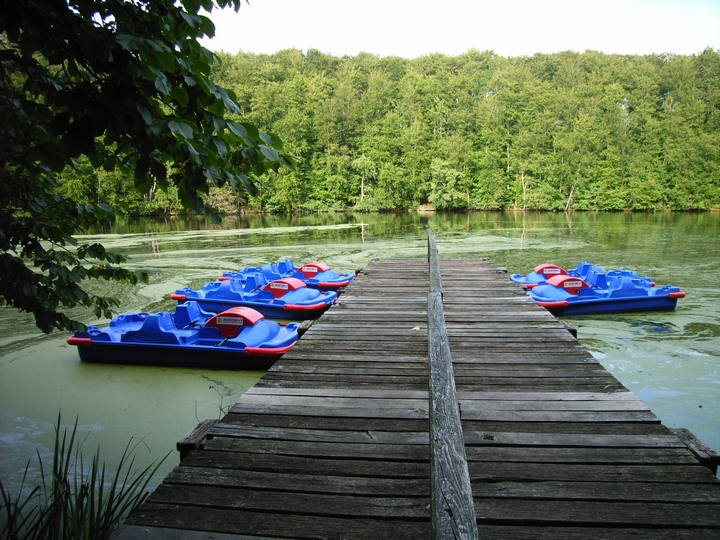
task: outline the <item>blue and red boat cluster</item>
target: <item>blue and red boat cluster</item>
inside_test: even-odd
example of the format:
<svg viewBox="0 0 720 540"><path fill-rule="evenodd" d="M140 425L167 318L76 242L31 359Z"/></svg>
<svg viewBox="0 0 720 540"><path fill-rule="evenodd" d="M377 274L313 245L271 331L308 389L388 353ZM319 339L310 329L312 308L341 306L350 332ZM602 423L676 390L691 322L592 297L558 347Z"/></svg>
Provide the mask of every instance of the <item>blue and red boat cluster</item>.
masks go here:
<svg viewBox="0 0 720 540"><path fill-rule="evenodd" d="M259 272L238 275L229 279L206 283L199 291L189 288L180 289L171 295L171 298L180 302L191 300L198 302L203 309L210 311L217 312L232 306L241 306L250 307L269 317L274 318L298 320L315 318L333 304L337 297L337 292L312 289L297 278L285 278L269 281Z"/></svg>
<svg viewBox="0 0 720 540"><path fill-rule="evenodd" d="M579 262L576 268L566 270L554 264L546 263L537 266L528 275L516 274L510 276L511 280L521 285L527 290L543 284L549 279L556 276L565 275L586 279L591 274L600 274L604 273L603 268L591 264L587 262ZM647 276L639 276L635 271L629 270L611 270L606 274L609 278L619 276L628 276L640 280L649 286L653 286L656 284Z"/></svg>
<svg viewBox="0 0 720 540"><path fill-rule="evenodd" d="M336 291L348 285L355 278L354 274L348 273L341 274L331 270L325 263L315 262L296 267L291 260L282 260L277 263L271 263L258 267L248 267L235 272L225 272L217 279L224 280L239 278L243 279L244 275L261 272L268 281L290 278L298 279L304 283L310 288L325 291Z"/></svg>
<svg viewBox="0 0 720 540"><path fill-rule="evenodd" d="M232 369L266 369L294 345L298 338L298 323L280 324L270 318L298 320L315 318L335 302L339 289L349 284L355 275L335 273L321 262L296 268L289 259L278 263L223 274L218 281L206 283L199 291L187 288L177 290L170 298L179 301L174 312L144 313L127 313L114 317L107 328L90 327L84 332L75 332L66 342L77 347L82 361L154 365L213 367Z"/></svg>
<svg viewBox="0 0 720 540"><path fill-rule="evenodd" d="M647 276L639 276L636 272L629 270L613 270L605 273L602 268L582 261L576 268L567 271L555 265L549 264L538 265L527 277L517 274L511 275L511 280L523 286L529 295L539 305L546 308L555 315L581 315L644 311L667 310L675 309L678 299L686 295L677 287L670 285L655 288L655 282Z"/></svg>

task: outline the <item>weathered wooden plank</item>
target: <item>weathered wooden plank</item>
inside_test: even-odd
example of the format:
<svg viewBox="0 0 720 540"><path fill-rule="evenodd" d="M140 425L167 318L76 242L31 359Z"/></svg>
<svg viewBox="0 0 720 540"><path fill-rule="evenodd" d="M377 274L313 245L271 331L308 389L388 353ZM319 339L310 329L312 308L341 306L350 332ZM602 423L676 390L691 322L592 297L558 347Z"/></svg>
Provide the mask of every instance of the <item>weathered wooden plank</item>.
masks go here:
<svg viewBox="0 0 720 540"><path fill-rule="evenodd" d="M490 525L482 523L478 525L480 537L485 540L507 540L511 538L541 540L624 540L630 538L637 538L645 540L717 540L717 529L692 527L684 529L672 528L659 529L651 527L643 528L630 526L620 529L611 527L552 525L545 523L540 526L532 526L515 523L511 525Z"/></svg>
<svg viewBox="0 0 720 540"><path fill-rule="evenodd" d="M186 528L190 523L195 530L226 533L242 531L247 535L304 538L347 538L348 531L352 531L352 537L359 540L376 540L380 538L427 538L430 531L430 521L359 518L344 518L327 516L319 520L317 516L285 513L270 514L265 512L255 512L171 504L155 504L147 503L130 517L127 522L132 525L143 525L155 527Z"/></svg>
<svg viewBox="0 0 720 540"><path fill-rule="evenodd" d="M260 439L239 439L227 437L216 437L207 441L205 448L209 450L232 452L255 453L268 453L312 457L329 457L339 459L349 458L361 460L370 459L381 459L391 461L429 461L429 451L427 447L415 444L406 445L392 444L332 443L323 442L287 441Z"/></svg>
<svg viewBox="0 0 720 540"><path fill-rule="evenodd" d="M428 413L427 403L424 407L398 407L376 408L371 405L364 407L336 407L329 405L324 407L318 406L279 405L271 404L263 405L238 402L229 411L235 414L249 413L254 414L281 414L299 416L328 416L331 412L333 416L342 417L385 418L428 418Z"/></svg>
<svg viewBox="0 0 720 540"><path fill-rule="evenodd" d="M307 395L312 396L341 397L359 397L375 399L380 398L413 399L428 399L428 391L381 390L374 389L362 390L328 389L330 388L318 387L313 389L305 388L290 388L284 389L264 388L255 386L247 390L243 395L262 395L303 396Z"/></svg>
<svg viewBox="0 0 720 540"><path fill-rule="evenodd" d="M352 431L424 432L428 431L429 419L408 419L368 418L324 416L297 416L258 414L236 414L230 413L223 418L222 423L226 425L257 427L283 427L293 429L332 429Z"/></svg>
<svg viewBox="0 0 720 540"><path fill-rule="evenodd" d="M684 448L683 443L675 436L671 434L665 435L623 435L599 434L549 433L522 433L496 432L486 433L470 431L465 433L465 440L467 445L485 445L494 446L498 445L527 446L561 446L565 447L594 446L621 448L627 447L634 448Z"/></svg>
<svg viewBox="0 0 720 540"><path fill-rule="evenodd" d="M363 377L329 378L325 381L320 377L302 374L302 376L282 377L271 377L267 375L256 384L261 387L274 388L316 388L319 382L324 383L328 388L349 389L361 388L368 389L372 388L385 389L399 388L405 390L423 390L427 388L427 381L420 378L410 378L406 380L398 381L399 377ZM604 379L587 380L570 385L567 380L529 379L506 380L494 379L476 381L468 377L456 382L456 388L474 391L510 391L516 389L520 391L531 391L536 390L541 382L543 391L561 391L571 389L579 391L598 392L613 388L620 390L626 389L618 382L611 383Z"/></svg>
<svg viewBox="0 0 720 540"><path fill-rule="evenodd" d="M472 483L485 482L517 481L522 482L559 481L598 481L619 483L634 482L654 482L683 484L696 483L714 484L718 481L708 470L696 464L689 465L637 464L586 464L567 463L559 467L557 463L510 462L509 463L468 461L468 466Z"/></svg>
<svg viewBox="0 0 720 540"><path fill-rule="evenodd" d="M334 382L351 382L353 378L346 374L318 373L286 373L273 371L266 374L263 379L265 383L277 379L288 381L296 380L299 381L314 381L315 387L320 382L330 385ZM357 382L374 383L380 385L387 384L400 386L404 384L418 384L427 383L427 377L407 375L376 375L365 374L356 376ZM604 381L604 379L598 378L594 380L585 380L589 383L596 383L596 381ZM553 384L553 380L547 379L547 384Z"/></svg>
<svg viewBox="0 0 720 540"><path fill-rule="evenodd" d="M352 375L357 376L362 375L385 376L423 376L428 368L422 364L418 363L416 367L407 367L403 366L395 367L377 367L354 365L330 363L323 365L310 365L303 363L290 365L284 364L274 367L273 371L291 374L318 373L322 374L345 375Z"/></svg>
<svg viewBox="0 0 720 540"><path fill-rule="evenodd" d="M720 509L717 504L709 503L682 504L659 502L626 503L595 501L560 501L532 500L475 499L475 509L479 519L491 522L544 523L556 524L560 521L570 525L600 525L618 527L635 527L639 526L654 527L709 527L720 528Z"/></svg>
<svg viewBox="0 0 720 540"><path fill-rule="evenodd" d="M439 262L432 232L428 228L428 246L430 274L430 291L427 298L428 306L428 342L430 405L430 439L432 539L477 539L478 534L461 425L448 337L443 314L442 285L439 272Z"/></svg>
<svg viewBox="0 0 720 540"><path fill-rule="evenodd" d="M608 373L596 366L588 365L581 369L544 368L540 369L530 370L512 369L514 370L501 370L477 366L471 369L464 369L459 365L455 375L456 378L477 376L503 378L542 378L546 377L563 378L586 378L591 377L608 378Z"/></svg>
<svg viewBox="0 0 720 540"><path fill-rule="evenodd" d="M162 527L153 527L130 525L124 524L110 536L110 540L279 540L280 537L242 535L192 530L185 530Z"/></svg>
<svg viewBox="0 0 720 540"><path fill-rule="evenodd" d="M354 362L352 361L362 362L366 361L373 362L377 362L381 361L390 367L395 363L416 363L427 364L427 359L426 355L414 354L395 354L389 355L384 351L358 351L350 356L337 351L332 351L312 349L293 349L289 352L285 356L272 367L279 366L292 365L292 362L309 361Z"/></svg>
<svg viewBox="0 0 720 540"><path fill-rule="evenodd" d="M717 469L720 462L720 456L716 452L706 445L688 430L684 428L674 428L671 431L678 436L699 463L708 468L713 474L717 474Z"/></svg>
<svg viewBox="0 0 720 540"><path fill-rule="evenodd" d="M525 422L586 422L590 423L627 422L637 423L646 422L660 423L659 419L649 411L560 411L545 410L537 411L485 410L481 408L469 408L462 410L461 418L466 419L508 422L512 421Z"/></svg>
<svg viewBox="0 0 720 540"><path fill-rule="evenodd" d="M511 421L507 422L463 419L463 427L466 432L475 432L487 434L492 434L497 432L508 433L582 434L605 435L631 435L635 436L650 435L668 435L668 429L658 422L646 423L634 423L616 422L602 423L594 422L590 423L564 422L529 422Z"/></svg>
<svg viewBox="0 0 720 540"><path fill-rule="evenodd" d="M206 439L207 434L216 421L213 419L207 419L202 421L181 439L176 444L176 448L180 454L180 460L184 459L191 450L197 450L202 448Z"/></svg>
<svg viewBox="0 0 720 540"><path fill-rule="evenodd" d="M200 467L187 467L179 466L166 477L164 484L204 485L216 487L258 489L271 491L288 492L350 494L364 496L389 496L398 497L429 496L430 485L426 478L397 478L317 474L295 474L274 472Z"/></svg>
<svg viewBox="0 0 720 540"><path fill-rule="evenodd" d="M499 482L477 482L472 484L474 498L503 499L537 499L552 500L615 501L682 503L720 503L720 481L716 484L687 484L652 482L598 482L580 481L575 482L559 481L525 482L510 481Z"/></svg>
<svg viewBox="0 0 720 540"><path fill-rule="evenodd" d="M393 497L359 496L352 494L332 494L295 492L289 497L287 493L268 490L256 490L235 486L231 489L215 486L177 484L173 486L162 484L148 498L148 504L171 504L218 509L238 509L256 511L301 514L319 516L396 518L415 519L427 519L429 515L429 497Z"/></svg>
<svg viewBox="0 0 720 540"><path fill-rule="evenodd" d="M290 429L286 427L267 427L263 426L253 427L238 426L218 422L207 435L214 437L219 436L241 438L270 439L276 440L299 441L380 444L408 444L429 445L429 436L427 432L352 431L347 431L324 429Z"/></svg>
<svg viewBox="0 0 720 540"><path fill-rule="evenodd" d="M598 411L622 411L649 412L649 408L644 403L637 401L616 401L612 400L594 401L571 401L519 400L515 401L505 400L500 401L482 400L473 400L461 399L460 403L462 412L477 411L502 410L513 411L580 411L585 412Z"/></svg>
<svg viewBox="0 0 720 540"><path fill-rule="evenodd" d="M340 476L394 478L421 478L429 487L429 462L420 460L392 461L372 456L366 458L344 455L340 458L332 455L326 456L313 455L309 456L278 453L262 452L258 448L267 448L267 444L251 448L247 452L205 449L201 452L191 452L181 466L216 469L241 470L295 474L308 474L328 476Z"/></svg>
<svg viewBox="0 0 720 540"><path fill-rule="evenodd" d="M611 375L592 377L583 376L581 377L555 377L551 376L539 377L513 377L501 376L495 377L489 376L485 376L480 373L476 377L466 376L456 376L456 382L457 386L464 385L468 388L475 386L491 385L495 384L507 386L525 384L527 389L535 387L543 391L549 390L544 386L553 385L554 387L568 389L585 385L592 385L604 388L623 388Z"/></svg>
<svg viewBox="0 0 720 540"><path fill-rule="evenodd" d="M427 381L419 379L415 381L406 382L399 384L392 380L384 380L368 381L360 379L346 380L327 381L328 388L341 388L345 389L360 388L376 388L387 389L399 387L405 389L420 390L427 388ZM290 380L280 378L275 380L270 379L259 382L263 387L283 388L288 387L294 387L301 388L306 387L311 388L317 386L317 380L305 380L295 378ZM592 389L600 389L599 385L590 388Z"/></svg>
<svg viewBox="0 0 720 540"><path fill-rule="evenodd" d="M396 398L353 396L342 397L305 395L279 395L245 394L238 400L237 404L279 405L284 406L314 407L349 408L366 408L371 407L380 409L409 408L428 410L428 398L422 399Z"/></svg>
<svg viewBox="0 0 720 540"><path fill-rule="evenodd" d="M456 381L457 387L469 390L478 391L488 390L507 391L516 389L520 391L532 391L538 388L537 381L541 381L543 390L555 390L562 391L570 388L580 391L597 392L606 390L610 387L625 390L619 382L609 383L603 379L597 379L581 383L573 384L569 387L567 380L556 380L550 381L543 379L513 381L497 379L492 379L488 381L477 382L468 377L465 381ZM349 378L324 381L328 388L341 388L345 389L362 388L373 388L384 389L401 388L407 390L423 390L427 388L427 380L395 381L396 377L385 378L379 377L371 381L364 378ZM317 388L319 378L309 376L307 380L300 378L266 378L260 380L257 384L262 387L275 388L285 388L289 387L304 388Z"/></svg>
<svg viewBox="0 0 720 540"><path fill-rule="evenodd" d="M543 412L547 411L570 412L636 412L651 413L645 404L633 401L506 401L479 400L460 400L460 405L464 418L472 418L469 413L475 414L488 411L533 412Z"/></svg>
<svg viewBox="0 0 720 540"><path fill-rule="evenodd" d="M466 447L467 460L484 462L551 463L565 464L569 463L582 464L613 465L622 464L638 464L651 465L655 464L682 465L693 465L693 460L684 450L677 448L644 448L640 449L630 448L580 447L576 448L554 447L533 447L530 455L527 447Z"/></svg>
<svg viewBox="0 0 720 540"><path fill-rule="evenodd" d="M545 402L556 401L564 402L585 401L593 403L598 401L625 402L632 402L642 406L645 406L638 396L631 392L626 391L616 392L574 392L570 391L560 392L524 392L520 391L516 392L498 392L490 391L484 392L462 391L458 391L458 397L462 400L486 400L490 402L513 401L541 401Z"/></svg>

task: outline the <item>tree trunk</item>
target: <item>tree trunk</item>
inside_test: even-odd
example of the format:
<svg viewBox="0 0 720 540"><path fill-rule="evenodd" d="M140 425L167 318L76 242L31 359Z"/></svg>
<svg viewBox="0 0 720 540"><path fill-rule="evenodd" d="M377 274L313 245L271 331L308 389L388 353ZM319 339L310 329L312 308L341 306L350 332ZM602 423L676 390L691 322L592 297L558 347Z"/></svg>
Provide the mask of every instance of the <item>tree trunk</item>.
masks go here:
<svg viewBox="0 0 720 540"><path fill-rule="evenodd" d="M572 198L576 184L574 184L571 186L571 190L566 204L565 211L566 212L569 210L571 203Z"/></svg>

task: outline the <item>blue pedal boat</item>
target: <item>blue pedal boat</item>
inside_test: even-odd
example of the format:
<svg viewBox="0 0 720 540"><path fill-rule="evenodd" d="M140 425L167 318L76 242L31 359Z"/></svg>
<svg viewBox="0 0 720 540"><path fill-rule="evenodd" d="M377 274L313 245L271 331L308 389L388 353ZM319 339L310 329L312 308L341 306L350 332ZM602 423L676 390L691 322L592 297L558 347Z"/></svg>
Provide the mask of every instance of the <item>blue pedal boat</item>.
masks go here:
<svg viewBox="0 0 720 540"><path fill-rule="evenodd" d="M583 261L574 268L567 270L554 264L547 263L536 266L532 271L526 275L520 274L511 274L510 279L514 282L522 285L524 289L529 290L539 285L543 284L550 278L560 275L567 275L580 278L585 280L590 273L604 273L602 268ZM649 287L653 287L656 283L647 276L639 276L634 270L612 270L606 273L607 277L626 276L641 280L643 285Z"/></svg>
<svg viewBox="0 0 720 540"><path fill-rule="evenodd" d="M587 277L587 281L577 277L568 275L560 275L550 278L543 284L538 285L526 292L538 305L546 308L555 315L566 316L664 310L674 310L678 299L684 297L685 293L675 286L667 285L657 288L648 285L646 280L626 275L610 275L600 272L590 272Z"/></svg>
<svg viewBox="0 0 720 540"><path fill-rule="evenodd" d="M78 347L80 359L87 362L234 369L267 369L297 342L299 323L289 323L285 325L266 319L258 311L245 307L235 307L218 314L203 311L197 302L187 302L177 306L174 312L142 313L126 313L114 317L107 328L89 326L86 332L76 332L67 339L67 343Z"/></svg>
<svg viewBox="0 0 720 540"><path fill-rule="evenodd" d="M203 310L217 313L234 306L241 306L253 308L268 318L296 320L312 319L317 317L334 303L338 294L333 291L322 291L308 288L302 281L294 278L284 278L268 282L261 272L247 273L241 278L206 283L199 291L190 288L178 289L170 297L180 303L191 300L198 302Z"/></svg>
<svg viewBox="0 0 720 540"><path fill-rule="evenodd" d="M217 279L224 280L238 278L243 279L243 274L260 272L270 281L291 277L302 281L310 288L326 291L336 291L348 285L356 276L351 273L339 273L332 270L325 263L314 262L297 267L290 259L272 263L266 264L261 267L252 267L244 268L236 272L225 272Z"/></svg>

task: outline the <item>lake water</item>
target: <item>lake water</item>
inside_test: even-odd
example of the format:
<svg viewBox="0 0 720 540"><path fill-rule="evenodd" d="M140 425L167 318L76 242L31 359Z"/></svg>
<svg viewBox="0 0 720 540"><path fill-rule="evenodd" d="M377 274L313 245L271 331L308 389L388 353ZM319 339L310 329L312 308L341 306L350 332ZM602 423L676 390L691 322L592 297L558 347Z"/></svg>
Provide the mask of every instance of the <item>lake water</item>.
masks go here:
<svg viewBox="0 0 720 540"><path fill-rule="evenodd" d="M203 220L142 220L119 223L111 230L84 239L102 242L109 249L130 255L129 268L144 268L151 273L150 284L135 287L95 283L96 291L117 296L123 302L120 311L157 311L174 309L168 295L183 286L199 287L224 271L289 258L299 264L319 260L342 272L363 268L372 258L415 258L427 256L425 227L433 228L441 257L487 257L510 273L526 273L539 263L552 262L569 269L583 259L608 269L627 268L652 277L658 285L673 284L687 292L675 311L567 318L578 330L579 340L626 386L640 396L668 427L686 427L717 451L720 447L720 213L603 214L591 213L560 214L486 213L458 214L410 213L406 214L342 214L283 217L227 218L220 227ZM98 445L109 466L115 463L130 440L141 441L136 452L142 465L171 452L153 482L158 483L178 461L175 443L201 419L219 417L263 372L247 372L86 364L79 361L75 347L67 346L63 332L46 336L36 330L31 317L2 306L0 316L0 476L7 487L16 488L29 461L31 474L37 473L36 451L49 463L52 456L53 426L60 410L64 426L71 426L77 416L88 456ZM88 324L105 324L80 311L73 314Z"/></svg>

